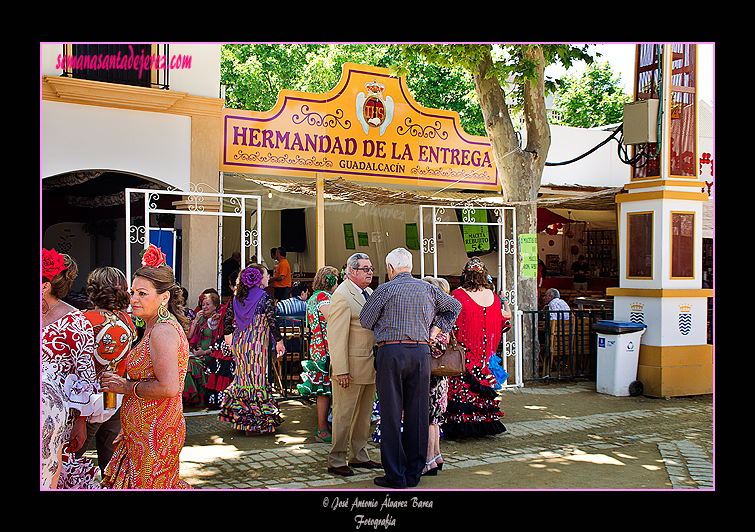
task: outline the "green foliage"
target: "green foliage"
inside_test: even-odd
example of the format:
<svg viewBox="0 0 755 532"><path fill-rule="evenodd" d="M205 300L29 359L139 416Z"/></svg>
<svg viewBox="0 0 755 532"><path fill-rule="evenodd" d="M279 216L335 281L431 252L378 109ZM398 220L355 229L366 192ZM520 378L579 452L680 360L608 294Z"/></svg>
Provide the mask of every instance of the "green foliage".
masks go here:
<svg viewBox="0 0 755 532"><path fill-rule="evenodd" d="M371 44L348 45L330 44L224 44L221 49L221 83L226 86L226 107L259 111L267 111L275 105L279 91L285 89L316 93L325 93L337 85L342 73L342 64L350 62L388 68L400 60L400 49L394 46ZM485 135L482 123L482 113L476 97L470 75L459 67L435 65L417 56L404 59L403 66L409 88L415 100L426 107L451 110L459 113L463 129L472 135Z"/></svg>
<svg viewBox="0 0 755 532"><path fill-rule="evenodd" d="M316 51L322 45L305 45L297 44L287 45L236 44L221 46L221 83L226 86L226 106L232 108L266 111L275 105L279 91L283 89L300 89L302 67L307 63L306 59L308 54Z"/></svg>
<svg viewBox="0 0 755 532"><path fill-rule="evenodd" d="M496 76L512 105L512 110L520 109L522 104L522 91L526 82L537 82L539 66L545 68L552 64L560 64L566 69L570 68L575 61L583 61L589 64L594 60L588 52L588 45L578 46L567 44L459 44L448 45L426 44L397 45L401 61L409 61L414 56L420 56L430 63L450 67L460 68L473 75L478 72L478 65L489 55L492 60L492 67L488 73L488 77ZM544 65L539 65L536 61L528 59L523 53L527 48L538 46L543 50ZM544 80L545 94L556 91L556 80L548 78ZM403 73L405 67L400 63L394 66L398 73Z"/></svg>
<svg viewBox="0 0 755 532"><path fill-rule="evenodd" d="M520 45L516 44L354 44L224 44L221 49L221 83L226 86L226 107L264 112L274 107L280 90L287 89L316 93L327 92L339 82L345 61L388 68L396 75L406 75L407 83L414 99L426 107L457 111L463 128L468 134L486 136L482 115L472 79L481 61L490 55L494 66L488 75L496 75L506 93L512 112L521 109L523 84L536 80L539 65L522 55L527 46L542 47L545 65L560 64L567 69L576 61L593 62L586 45L580 47L567 44ZM556 91L556 80L545 79L546 93Z"/></svg>
<svg viewBox="0 0 755 532"><path fill-rule="evenodd" d="M554 109L561 115L558 124L584 128L597 127L623 121L623 104L632 101L632 97L623 92L620 86L620 77L614 75L610 66L607 62L590 64L582 75L567 75L562 81L554 102Z"/></svg>

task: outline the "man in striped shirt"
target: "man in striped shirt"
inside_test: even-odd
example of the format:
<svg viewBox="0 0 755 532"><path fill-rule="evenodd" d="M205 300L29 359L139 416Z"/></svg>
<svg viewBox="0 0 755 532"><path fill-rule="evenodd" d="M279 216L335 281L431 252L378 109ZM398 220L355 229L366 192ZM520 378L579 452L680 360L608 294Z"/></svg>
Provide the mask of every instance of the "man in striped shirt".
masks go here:
<svg viewBox="0 0 755 532"><path fill-rule="evenodd" d="M376 359L376 384L381 416L381 460L386 476L373 479L377 486L395 488L414 487L419 483L425 463L427 449L429 416L430 352L429 342L439 331L450 332L461 310L461 304L455 299L429 283L412 277L412 254L404 248L397 248L389 253L386 259L389 282L379 285L369 297L360 314L360 322L364 328L373 330L378 348Z"/></svg>

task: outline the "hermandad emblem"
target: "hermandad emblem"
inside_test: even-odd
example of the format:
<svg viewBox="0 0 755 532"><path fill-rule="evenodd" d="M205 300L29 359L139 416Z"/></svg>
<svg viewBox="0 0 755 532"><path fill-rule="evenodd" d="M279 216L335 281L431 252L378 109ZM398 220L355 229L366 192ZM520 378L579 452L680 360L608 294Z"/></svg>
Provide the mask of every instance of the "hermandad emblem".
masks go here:
<svg viewBox="0 0 755 532"><path fill-rule="evenodd" d="M679 306L680 310L678 320L679 326L679 330L681 334L686 336L691 332L692 324L692 320L691 305L687 304L683 304Z"/></svg>
<svg viewBox="0 0 755 532"><path fill-rule="evenodd" d="M380 136L382 137L393 118L394 108L394 101L390 95L384 97L385 85L378 82L375 78L372 82L365 83L366 92L358 92L356 99L356 112L357 118L363 128L365 134L368 134L370 128L378 128Z"/></svg>
<svg viewBox="0 0 755 532"><path fill-rule="evenodd" d="M630 305L630 322L635 323L644 323L644 303L635 302Z"/></svg>

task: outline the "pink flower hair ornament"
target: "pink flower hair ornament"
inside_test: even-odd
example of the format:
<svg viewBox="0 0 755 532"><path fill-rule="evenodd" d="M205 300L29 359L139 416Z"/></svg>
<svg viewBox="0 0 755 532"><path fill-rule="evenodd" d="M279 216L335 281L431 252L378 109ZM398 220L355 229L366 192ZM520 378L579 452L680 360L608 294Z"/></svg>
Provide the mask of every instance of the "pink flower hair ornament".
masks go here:
<svg viewBox="0 0 755 532"><path fill-rule="evenodd" d="M48 250L43 248L42 253L42 276L47 278L48 280L52 280L57 275L66 269L64 257L54 249Z"/></svg>
<svg viewBox="0 0 755 532"><path fill-rule="evenodd" d="M154 244L150 244L150 246L141 252L141 263L143 267L147 266L152 267L158 267L166 263L166 257L164 253L158 248Z"/></svg>

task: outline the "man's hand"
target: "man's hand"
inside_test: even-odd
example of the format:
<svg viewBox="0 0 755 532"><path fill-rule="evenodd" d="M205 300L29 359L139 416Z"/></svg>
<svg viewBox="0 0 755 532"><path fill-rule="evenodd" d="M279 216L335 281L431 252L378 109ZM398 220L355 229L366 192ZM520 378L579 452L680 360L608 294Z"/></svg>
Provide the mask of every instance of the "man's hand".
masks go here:
<svg viewBox="0 0 755 532"><path fill-rule="evenodd" d="M346 373L348 374L337 375L335 378L338 383L342 388L347 389L349 386L349 381L354 379L349 375L351 374Z"/></svg>

